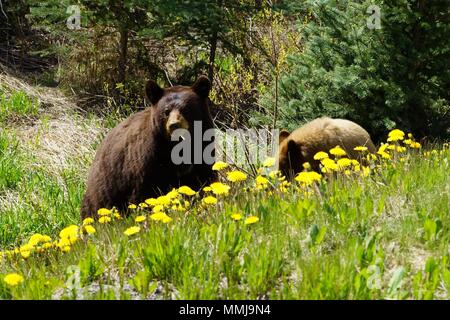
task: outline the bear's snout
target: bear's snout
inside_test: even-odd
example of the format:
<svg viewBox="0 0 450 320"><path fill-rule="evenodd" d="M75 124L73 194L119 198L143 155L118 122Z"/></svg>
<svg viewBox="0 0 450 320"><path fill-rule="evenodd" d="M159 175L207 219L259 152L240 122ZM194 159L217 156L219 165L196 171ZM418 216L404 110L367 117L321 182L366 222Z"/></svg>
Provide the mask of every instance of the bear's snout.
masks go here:
<svg viewBox="0 0 450 320"><path fill-rule="evenodd" d="M169 136L171 136L174 131L178 129L182 129L189 130L189 124L182 114L177 110L175 110L170 113L166 123L166 131Z"/></svg>

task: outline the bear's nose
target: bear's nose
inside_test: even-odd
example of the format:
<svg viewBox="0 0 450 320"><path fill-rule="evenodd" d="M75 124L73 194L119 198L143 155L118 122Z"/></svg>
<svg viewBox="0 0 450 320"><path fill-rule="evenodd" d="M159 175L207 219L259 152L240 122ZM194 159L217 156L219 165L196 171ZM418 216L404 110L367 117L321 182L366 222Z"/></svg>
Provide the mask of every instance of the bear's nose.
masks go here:
<svg viewBox="0 0 450 320"><path fill-rule="evenodd" d="M169 124L168 127L169 131L172 132L176 130L177 129L181 128L181 123L179 122L173 122Z"/></svg>

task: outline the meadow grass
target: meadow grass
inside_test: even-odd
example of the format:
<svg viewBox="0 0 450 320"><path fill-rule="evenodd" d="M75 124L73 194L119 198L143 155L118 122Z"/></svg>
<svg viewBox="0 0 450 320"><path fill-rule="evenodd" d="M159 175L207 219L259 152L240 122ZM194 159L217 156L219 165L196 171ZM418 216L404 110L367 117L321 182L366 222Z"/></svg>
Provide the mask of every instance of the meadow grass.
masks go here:
<svg viewBox="0 0 450 320"><path fill-rule="evenodd" d="M305 186L294 180L289 187L278 177L269 178L269 183L262 188L255 188L255 177L249 177L243 182L226 181L228 168L222 171L222 178L231 188L227 195L216 195L217 204L203 205L204 192L189 196L177 194L171 205L180 199L181 208L164 207L165 218L157 218L155 203L146 208L137 207L129 217L119 219L107 212L113 221L107 223L93 222L90 235L81 224L79 212L88 168L101 137L94 132L83 139L69 139L66 126L58 129L58 124L44 114L38 114L39 130L25 141L22 128L3 122L0 132L0 299L450 299L449 227L450 223L450 152L448 144L432 145L392 155L393 160L379 160L371 164L371 172L367 176L357 172L331 174ZM79 118L72 114L70 119L82 124L70 129L91 131L100 122L95 117ZM52 157L42 152L44 146L59 136L48 135L56 130L60 130L61 146ZM103 127L112 127L120 119L113 114L100 121ZM37 233L49 236L53 241L30 245ZM11 275L21 283L14 285L6 276ZM136 216L143 216L144 222L135 222ZM128 228L139 226L134 235ZM250 222L247 217L258 217Z"/></svg>
<svg viewBox="0 0 450 320"><path fill-rule="evenodd" d="M201 194L182 198L190 202L189 209L177 213L168 208L168 214L173 220L167 223L150 219L148 208L137 208L130 217L103 224L94 222L95 234L82 236L64 252L57 248L40 252L33 252L26 258L19 252L3 259L0 263L0 299L214 299L448 299L450 295L449 229L450 221L449 149L435 146L436 152L409 150L403 161L382 161L368 177L338 174L301 189L296 181L286 191L275 184L263 190L255 190L251 177L245 182L229 183L231 190L228 195L217 196L218 204L201 206ZM68 179L62 186L37 169L26 173L15 187L22 196L35 192L40 193L35 202L27 203L15 213L2 213L2 250L24 245L33 232L46 233L56 240L62 227L72 223L79 224L78 209L83 189L82 181ZM19 273L25 281L14 287L1 280L8 273ZM133 225L140 225L140 232L127 236L123 232ZM246 225L243 221L250 216L257 216L259 221ZM239 212L243 219L236 221L230 216ZM140 214L147 219L140 223L133 221Z"/></svg>

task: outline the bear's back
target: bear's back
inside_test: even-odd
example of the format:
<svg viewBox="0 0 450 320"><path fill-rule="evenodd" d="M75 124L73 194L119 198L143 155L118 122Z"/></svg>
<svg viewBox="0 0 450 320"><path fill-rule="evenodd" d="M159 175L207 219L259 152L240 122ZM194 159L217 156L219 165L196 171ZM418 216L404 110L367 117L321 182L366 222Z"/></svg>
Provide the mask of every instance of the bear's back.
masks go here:
<svg viewBox="0 0 450 320"><path fill-rule="evenodd" d="M332 148L338 145L342 147L352 159L358 156L357 152L353 150L356 146L366 146L370 152L375 152L376 150L367 131L357 124L349 120L341 119L334 119L325 117L323 118L316 119L295 130L291 135L294 140L302 145L305 157L309 158L319 151L325 151L327 152Z"/></svg>

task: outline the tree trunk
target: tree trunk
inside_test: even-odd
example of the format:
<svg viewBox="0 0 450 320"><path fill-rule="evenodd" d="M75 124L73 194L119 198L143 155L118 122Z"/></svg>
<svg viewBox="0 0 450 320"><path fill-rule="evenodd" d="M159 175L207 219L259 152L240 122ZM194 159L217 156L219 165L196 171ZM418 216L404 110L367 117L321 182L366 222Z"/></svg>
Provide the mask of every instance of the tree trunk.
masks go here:
<svg viewBox="0 0 450 320"><path fill-rule="evenodd" d="M209 63L208 74L208 78L210 79L211 83L213 82L214 72L214 66L216 53L217 49L218 35L218 31L214 31L214 33L212 37L211 36L210 47Z"/></svg>
<svg viewBox="0 0 450 320"><path fill-rule="evenodd" d="M128 43L129 33L128 28L124 27L121 27L119 33L120 33L119 48L119 52L118 73L118 83L124 83L126 79L127 56L128 54Z"/></svg>

